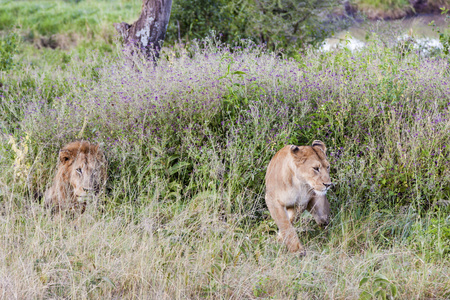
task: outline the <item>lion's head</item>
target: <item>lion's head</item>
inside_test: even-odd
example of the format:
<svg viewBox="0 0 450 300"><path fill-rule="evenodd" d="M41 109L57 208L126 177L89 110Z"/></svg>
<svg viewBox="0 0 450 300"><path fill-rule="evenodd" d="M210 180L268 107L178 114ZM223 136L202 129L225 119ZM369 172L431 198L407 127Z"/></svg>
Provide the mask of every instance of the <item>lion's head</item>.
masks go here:
<svg viewBox="0 0 450 300"><path fill-rule="evenodd" d="M296 167L295 174L299 179L307 183L314 191L316 195L325 195L332 184L329 173L330 165L326 157L326 148L324 143L317 140L313 142L312 146L291 146L291 152L294 159L294 163Z"/></svg>
<svg viewBox="0 0 450 300"><path fill-rule="evenodd" d="M106 182L106 160L104 155L98 145L92 144L86 141L76 141L68 144L61 149L59 153L59 160L57 173L52 186L46 193L45 200L47 204L60 209L75 208L81 205L83 211L86 202L85 198L90 195L97 195Z"/></svg>

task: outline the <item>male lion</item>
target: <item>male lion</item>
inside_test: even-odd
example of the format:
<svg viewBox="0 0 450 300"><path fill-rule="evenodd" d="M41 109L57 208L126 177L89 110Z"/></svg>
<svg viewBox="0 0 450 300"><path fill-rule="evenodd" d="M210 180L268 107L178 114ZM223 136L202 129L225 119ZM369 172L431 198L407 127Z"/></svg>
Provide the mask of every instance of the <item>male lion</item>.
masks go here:
<svg viewBox="0 0 450 300"><path fill-rule="evenodd" d="M287 246L289 251L294 252L300 251L303 256L306 252L300 242L296 232L292 224L297 214L302 212L306 209L312 214L316 222L320 225L327 225L329 221L330 205L326 197L326 193L332 185L329 174L329 169L330 165L326 158L326 148L323 142L317 140L312 143L312 146L299 146L289 145L284 147L274 155L268 166L266 176L266 192L265 199L271 215L275 221L279 229L279 237Z"/></svg>
<svg viewBox="0 0 450 300"><path fill-rule="evenodd" d="M60 211L68 209L84 212L86 205L86 197L90 194L98 195L101 188L106 184L106 160L104 155L99 146L86 141L74 141L63 147L60 151L57 172L52 185L45 193L45 206L52 207L54 211Z"/></svg>

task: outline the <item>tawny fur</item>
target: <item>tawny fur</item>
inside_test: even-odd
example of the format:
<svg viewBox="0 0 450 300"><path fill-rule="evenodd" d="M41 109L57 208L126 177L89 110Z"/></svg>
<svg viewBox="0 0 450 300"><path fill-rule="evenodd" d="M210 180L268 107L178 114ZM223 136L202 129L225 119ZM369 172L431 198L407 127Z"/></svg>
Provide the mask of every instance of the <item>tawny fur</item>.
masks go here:
<svg viewBox="0 0 450 300"><path fill-rule="evenodd" d="M86 205L86 198L91 195L96 196L104 186L106 182L106 160L102 150L96 145L86 141L75 141L66 145L60 150L57 171L52 186L45 192L45 206L52 207L54 211L71 210L77 210L84 212Z"/></svg>
<svg viewBox="0 0 450 300"><path fill-rule="evenodd" d="M297 214L302 212L306 209L312 214L318 224L323 225L327 225L329 221L330 209L330 205L326 197L326 193L332 185L329 174L329 163L326 158L326 148L324 143L320 141L314 141L312 146L298 146L288 145L278 151L269 163L266 174L266 192L265 199L271 215L275 221L279 229L279 237L286 245L289 251L305 254L305 249L301 244L295 229L292 224Z"/></svg>

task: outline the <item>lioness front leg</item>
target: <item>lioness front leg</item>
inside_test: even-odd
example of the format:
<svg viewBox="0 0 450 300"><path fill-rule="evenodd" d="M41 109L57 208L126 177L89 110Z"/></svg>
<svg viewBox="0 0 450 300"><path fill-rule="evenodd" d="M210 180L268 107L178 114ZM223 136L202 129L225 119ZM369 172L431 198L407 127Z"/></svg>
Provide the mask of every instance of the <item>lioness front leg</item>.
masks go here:
<svg viewBox="0 0 450 300"><path fill-rule="evenodd" d="M304 248L301 244L294 227L293 226L290 219L290 214L288 214L288 210L277 201L266 201L271 215L277 225L279 229L279 236L286 245L290 252L304 252ZM295 216L295 213L291 214Z"/></svg>
<svg viewBox="0 0 450 300"><path fill-rule="evenodd" d="M293 223L294 225L295 218L296 220L297 212L297 208L295 207L288 207L290 208L286 208L287 214L288 212L289 219L292 225Z"/></svg>

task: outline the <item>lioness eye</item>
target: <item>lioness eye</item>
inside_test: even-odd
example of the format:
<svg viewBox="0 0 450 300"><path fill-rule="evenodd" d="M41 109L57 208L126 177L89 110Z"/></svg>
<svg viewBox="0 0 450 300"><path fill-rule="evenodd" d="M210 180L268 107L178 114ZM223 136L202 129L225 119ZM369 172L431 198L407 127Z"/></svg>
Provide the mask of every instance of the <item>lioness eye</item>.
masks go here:
<svg viewBox="0 0 450 300"><path fill-rule="evenodd" d="M76 172L80 174L81 176L82 172L82 170L83 169L80 168L76 169Z"/></svg>
<svg viewBox="0 0 450 300"><path fill-rule="evenodd" d="M319 172L319 167L313 167L314 170L318 172Z"/></svg>

